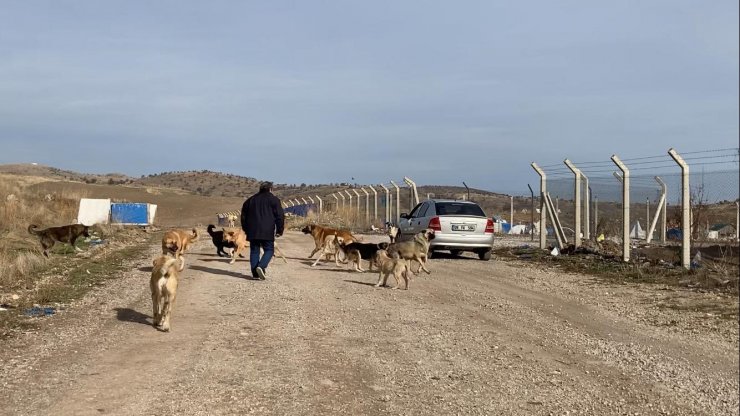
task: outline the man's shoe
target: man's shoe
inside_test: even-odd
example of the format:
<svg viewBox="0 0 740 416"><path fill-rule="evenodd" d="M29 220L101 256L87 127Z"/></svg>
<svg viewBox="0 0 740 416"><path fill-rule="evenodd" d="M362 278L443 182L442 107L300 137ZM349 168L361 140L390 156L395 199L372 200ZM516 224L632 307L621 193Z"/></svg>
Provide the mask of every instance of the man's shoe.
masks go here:
<svg viewBox="0 0 740 416"><path fill-rule="evenodd" d="M255 270L260 280L264 280L266 279L266 275L264 270L260 267L258 266Z"/></svg>

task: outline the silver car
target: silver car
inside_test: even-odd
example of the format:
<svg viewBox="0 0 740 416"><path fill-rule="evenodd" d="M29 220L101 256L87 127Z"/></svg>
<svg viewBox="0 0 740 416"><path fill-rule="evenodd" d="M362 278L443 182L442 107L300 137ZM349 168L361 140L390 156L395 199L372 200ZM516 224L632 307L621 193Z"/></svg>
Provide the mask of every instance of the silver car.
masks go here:
<svg viewBox="0 0 740 416"><path fill-rule="evenodd" d="M436 251L449 250L455 257L464 251L476 252L481 260L490 260L494 237L493 219L487 217L481 207L475 202L455 200L426 200L417 205L410 213L404 213L400 214L399 229L401 239L409 239L415 234L427 228L435 230L435 236L430 245L430 256Z"/></svg>

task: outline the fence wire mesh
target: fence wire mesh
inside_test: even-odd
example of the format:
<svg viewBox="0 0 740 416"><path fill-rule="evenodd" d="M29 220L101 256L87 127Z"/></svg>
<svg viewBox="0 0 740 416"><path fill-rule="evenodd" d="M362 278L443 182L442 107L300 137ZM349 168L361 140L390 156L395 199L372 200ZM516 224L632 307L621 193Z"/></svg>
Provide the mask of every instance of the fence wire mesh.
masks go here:
<svg viewBox="0 0 740 416"><path fill-rule="evenodd" d="M736 238L737 220L737 203L740 196L740 161L738 148L681 153L689 168L689 175L691 202L691 237L693 241L719 240L731 240ZM640 157L621 160L629 169L630 182L629 191L629 221L630 239L647 240L651 226L655 223L652 241L662 242L662 216L656 217L663 192L661 181L666 185L665 212L667 242L680 240L682 181L681 169L675 161L666 156ZM623 225L622 174L613 161L606 159L601 161L573 163L588 178L589 198L589 225L591 237L595 238L601 235L616 242L622 242ZM559 214L559 218L569 239L575 236L575 174L562 164L545 165L543 169L547 175L547 189ZM581 185L582 217L584 222L586 182L584 178Z"/></svg>

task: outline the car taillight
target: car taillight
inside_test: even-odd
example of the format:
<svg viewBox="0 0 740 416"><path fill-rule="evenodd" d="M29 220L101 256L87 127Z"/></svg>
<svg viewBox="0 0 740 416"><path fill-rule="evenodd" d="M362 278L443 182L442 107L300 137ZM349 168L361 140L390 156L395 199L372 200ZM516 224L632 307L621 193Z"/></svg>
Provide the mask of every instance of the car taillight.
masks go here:
<svg viewBox="0 0 740 416"><path fill-rule="evenodd" d="M429 220L428 228L429 228L435 231L441 231L441 225L439 217L434 217Z"/></svg>
<svg viewBox="0 0 740 416"><path fill-rule="evenodd" d="M488 219L487 222L485 230L485 233L494 233L494 224L492 220L493 219Z"/></svg>

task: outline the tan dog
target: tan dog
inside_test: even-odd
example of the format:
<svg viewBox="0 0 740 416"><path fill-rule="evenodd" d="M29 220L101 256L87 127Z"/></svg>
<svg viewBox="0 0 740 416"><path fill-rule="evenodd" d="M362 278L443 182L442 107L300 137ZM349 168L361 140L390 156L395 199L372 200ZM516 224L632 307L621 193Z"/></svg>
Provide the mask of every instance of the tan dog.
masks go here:
<svg viewBox="0 0 740 416"><path fill-rule="evenodd" d="M185 251L189 249L190 245L199 238L197 230L193 228L191 233L181 229L170 230L165 233L162 240L162 254L172 254L176 259L180 259ZM179 271L183 270L185 265L184 258L181 262L181 267Z"/></svg>
<svg viewBox="0 0 740 416"><path fill-rule="evenodd" d="M230 263L231 264L235 263L236 257L247 250L250 245L245 232L241 229L231 230L224 229L223 234L223 242L232 244L236 247L232 251ZM281 258L287 264L287 260L282 253L276 242L274 245L274 253Z"/></svg>
<svg viewBox="0 0 740 416"><path fill-rule="evenodd" d="M358 239L352 235L348 230L339 230L332 228L311 224L313 225L308 225L301 230L305 234L310 234L314 238L315 248L307 258L312 258L314 254L320 251L322 248L327 236L336 235L342 237L345 243L348 244L354 241L358 241Z"/></svg>
<svg viewBox="0 0 740 416"><path fill-rule="evenodd" d="M379 250L377 253L376 260L379 267L379 277L375 287L386 286L387 280L390 275L393 275L396 281L396 285L393 289L398 289L400 285L400 281L403 280L405 284L404 290L408 290L408 286L410 278L409 273L410 269L407 261L402 259L395 258L391 258L386 250Z"/></svg>
<svg viewBox="0 0 740 416"><path fill-rule="evenodd" d="M153 260L153 268L150 281L150 287L152 295L153 311L153 325L166 332L170 330L170 320L176 296L179 276L179 271L183 269L175 266L178 261L184 262L183 258L179 259L167 255L163 255Z"/></svg>
<svg viewBox="0 0 740 416"><path fill-rule="evenodd" d="M410 261L414 260L418 262L420 266L415 273L418 274L422 268L427 274L431 273L425 266L427 258L430 242L434 237L434 231L430 229L426 229L426 230L415 235L412 240L395 243L388 246L387 251L390 256L394 258L398 258Z"/></svg>
<svg viewBox="0 0 740 416"><path fill-rule="evenodd" d="M338 257L340 249L339 246L339 239L341 242L341 237L337 237L336 235L327 235L324 240L321 251L319 256L316 260L311 266L312 267L316 266L321 259L325 257L326 261L331 261L331 256L333 256L336 265L339 266L339 261Z"/></svg>

